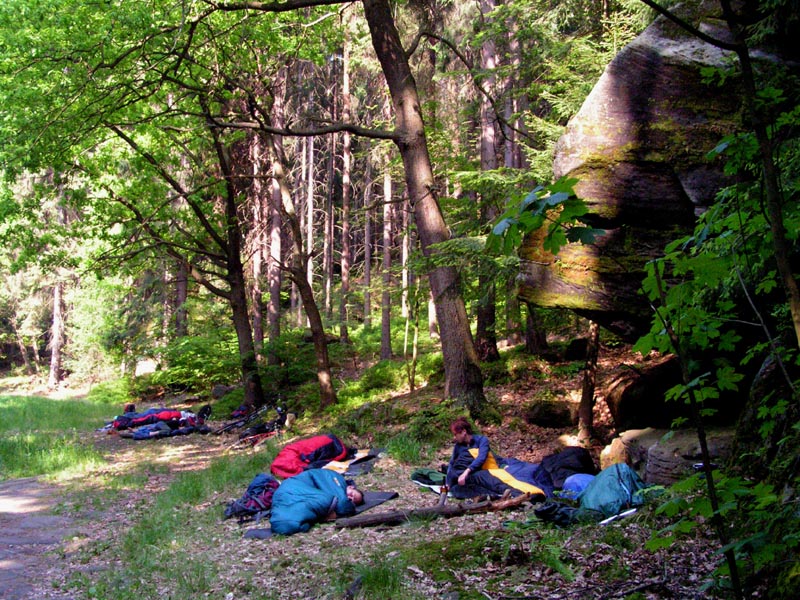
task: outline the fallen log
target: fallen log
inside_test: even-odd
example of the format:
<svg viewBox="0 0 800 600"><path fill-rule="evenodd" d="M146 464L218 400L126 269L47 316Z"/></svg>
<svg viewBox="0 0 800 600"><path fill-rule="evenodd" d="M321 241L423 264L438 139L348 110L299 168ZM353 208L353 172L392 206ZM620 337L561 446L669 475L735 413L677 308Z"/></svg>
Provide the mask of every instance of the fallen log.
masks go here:
<svg viewBox="0 0 800 600"><path fill-rule="evenodd" d="M486 500L474 503L438 504L432 507L404 510L397 510L381 513L370 513L366 512L352 517L340 518L335 521L336 526L345 528L366 527L380 525L398 525L414 519L420 519L441 517L448 518L472 514L498 511L516 507L530 500L532 495L526 493L514 498L502 499L495 501Z"/></svg>

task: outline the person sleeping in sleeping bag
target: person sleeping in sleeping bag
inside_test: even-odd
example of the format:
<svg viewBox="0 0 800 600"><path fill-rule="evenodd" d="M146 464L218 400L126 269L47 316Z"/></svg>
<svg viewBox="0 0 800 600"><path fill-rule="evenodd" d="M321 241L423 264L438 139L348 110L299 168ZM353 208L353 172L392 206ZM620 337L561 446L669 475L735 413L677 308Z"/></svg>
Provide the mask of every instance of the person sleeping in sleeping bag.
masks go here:
<svg viewBox="0 0 800 600"><path fill-rule="evenodd" d="M314 469L305 471L283 481L273 494L270 521L272 532L276 534L285 535L308 531L314 524L339 517L353 515L356 511L356 506L364 502L363 493L354 485L348 482L341 474L325 469Z"/></svg>
<svg viewBox="0 0 800 600"><path fill-rule="evenodd" d="M453 453L447 468L446 483L452 495L457 498L467 498L482 495L501 496L508 490L513 497L527 492L540 499L552 494L552 482L547 472L537 465L511 458L505 459L496 456L491 450L488 437L473 433L472 425L465 417L459 417L450 426L454 444Z"/></svg>

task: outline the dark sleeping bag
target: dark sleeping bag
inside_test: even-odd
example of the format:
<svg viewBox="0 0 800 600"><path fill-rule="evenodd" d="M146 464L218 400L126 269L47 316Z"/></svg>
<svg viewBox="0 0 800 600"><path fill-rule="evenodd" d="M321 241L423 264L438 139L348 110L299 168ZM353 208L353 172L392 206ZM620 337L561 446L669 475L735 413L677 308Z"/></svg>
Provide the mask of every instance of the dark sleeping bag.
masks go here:
<svg viewBox="0 0 800 600"><path fill-rule="evenodd" d="M346 494L347 483L343 476L333 471L325 469L311 469L283 481L273 494L270 521L272 532L276 534L285 535L308 531L313 524L324 521L332 511L339 517L353 515L356 511L356 507Z"/></svg>
<svg viewBox="0 0 800 600"><path fill-rule="evenodd" d="M598 472L590 453L585 448L579 447L568 447L559 452L545 457L541 463L541 467L548 472L552 480L553 487L557 489L563 488L565 480L572 475L579 473L594 475Z"/></svg>
<svg viewBox="0 0 800 600"><path fill-rule="evenodd" d="M276 476L284 478L290 478L308 469L319 468L332 461L342 461L348 456L349 450L338 437L332 434L324 434L295 441L284 447L273 460L270 470Z"/></svg>

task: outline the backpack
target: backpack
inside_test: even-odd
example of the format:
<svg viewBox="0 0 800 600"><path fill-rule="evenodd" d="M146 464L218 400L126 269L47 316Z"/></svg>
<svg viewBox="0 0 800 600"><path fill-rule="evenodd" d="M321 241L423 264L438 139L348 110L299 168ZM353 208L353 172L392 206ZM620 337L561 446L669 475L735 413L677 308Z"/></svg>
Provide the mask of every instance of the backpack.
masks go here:
<svg viewBox="0 0 800 600"><path fill-rule="evenodd" d="M280 484L275 478L268 474L260 473L253 478L242 497L228 504L225 509L225 519L237 517L240 524L253 518L257 521L270 514L273 494Z"/></svg>
<svg viewBox="0 0 800 600"><path fill-rule="evenodd" d="M648 487L631 467L624 463L618 463L608 467L595 476L577 496L578 508L562 502L549 502L533 511L535 516L541 520L554 523L558 527L565 528L577 523L603 522L603 520L616 515L627 509L642 506L645 500L643 491Z"/></svg>

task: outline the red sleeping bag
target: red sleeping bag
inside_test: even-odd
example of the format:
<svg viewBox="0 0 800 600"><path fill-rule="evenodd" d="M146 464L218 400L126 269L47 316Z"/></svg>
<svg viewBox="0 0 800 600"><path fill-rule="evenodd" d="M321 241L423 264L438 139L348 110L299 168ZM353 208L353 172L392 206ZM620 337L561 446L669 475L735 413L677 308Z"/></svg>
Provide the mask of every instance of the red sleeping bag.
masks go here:
<svg viewBox="0 0 800 600"><path fill-rule="evenodd" d="M270 468L273 475L284 478L289 478L311 468L319 468L332 461L344 460L348 456L349 450L336 435L324 434L303 439L290 443L281 450L275 458Z"/></svg>
<svg viewBox="0 0 800 600"><path fill-rule="evenodd" d="M120 416L116 417L112 424L115 429L119 430L130 429L159 422L164 422L175 428L179 427L184 415L181 411L174 410L166 408L155 408L139 413L126 413Z"/></svg>

